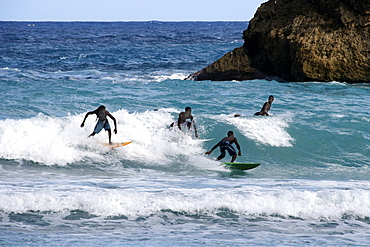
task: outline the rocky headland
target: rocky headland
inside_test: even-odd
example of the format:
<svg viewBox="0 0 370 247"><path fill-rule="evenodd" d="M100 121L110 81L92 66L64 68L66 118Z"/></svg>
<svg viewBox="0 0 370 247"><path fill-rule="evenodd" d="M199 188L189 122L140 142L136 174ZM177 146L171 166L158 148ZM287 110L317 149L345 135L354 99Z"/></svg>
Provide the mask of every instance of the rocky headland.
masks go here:
<svg viewBox="0 0 370 247"><path fill-rule="evenodd" d="M277 78L287 81L336 81L352 83L370 83L370 0L270 0L260 6L249 24L248 29L243 32L244 45L226 54L217 61L202 70L190 75L187 79L198 80L213 80L217 81L230 80L243 80Z"/></svg>

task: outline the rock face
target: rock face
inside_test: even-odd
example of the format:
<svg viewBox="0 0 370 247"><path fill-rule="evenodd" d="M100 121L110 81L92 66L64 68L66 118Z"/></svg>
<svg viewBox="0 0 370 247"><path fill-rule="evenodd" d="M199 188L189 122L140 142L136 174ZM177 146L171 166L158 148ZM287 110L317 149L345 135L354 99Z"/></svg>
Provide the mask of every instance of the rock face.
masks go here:
<svg viewBox="0 0 370 247"><path fill-rule="evenodd" d="M260 6L250 23L248 29L243 32L244 45L225 55L219 60L200 71L190 75L187 79L202 80L244 80L277 77L287 81L341 81L351 83L370 82L370 0L271 0Z"/></svg>
<svg viewBox="0 0 370 247"><path fill-rule="evenodd" d="M230 52L226 54L220 59L210 65L202 70L191 75L186 79L191 79L200 81L203 80L212 80L216 81L235 80L241 81L244 80L261 79L266 78L267 75L260 71L250 66L249 57L245 53L243 47L239 47Z"/></svg>

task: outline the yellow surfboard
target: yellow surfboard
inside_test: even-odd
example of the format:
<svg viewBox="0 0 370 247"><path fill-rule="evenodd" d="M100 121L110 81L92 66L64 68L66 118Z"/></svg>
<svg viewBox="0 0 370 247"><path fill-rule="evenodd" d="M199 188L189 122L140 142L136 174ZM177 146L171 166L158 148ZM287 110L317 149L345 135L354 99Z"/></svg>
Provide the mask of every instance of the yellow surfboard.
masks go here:
<svg viewBox="0 0 370 247"><path fill-rule="evenodd" d="M103 145L108 147L111 148L115 148L127 145L133 142L131 141L127 142L121 142L109 144L110 143L102 143Z"/></svg>

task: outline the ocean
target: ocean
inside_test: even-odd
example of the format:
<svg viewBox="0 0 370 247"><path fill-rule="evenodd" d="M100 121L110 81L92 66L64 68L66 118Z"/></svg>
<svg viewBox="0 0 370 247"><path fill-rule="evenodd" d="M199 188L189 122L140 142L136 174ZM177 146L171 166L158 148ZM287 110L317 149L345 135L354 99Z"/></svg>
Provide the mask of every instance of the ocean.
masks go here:
<svg viewBox="0 0 370 247"><path fill-rule="evenodd" d="M370 222L370 85L338 82L300 82L282 83L274 80L228 81L191 81L183 79L220 58L226 53L243 44L242 34L249 22L0 22L0 87L1 91L0 142L0 246L369 246ZM204 155L232 129L241 146L242 155L235 161L262 163L259 167L246 171L231 170L214 159L220 154L217 148L210 156ZM112 135L112 142L133 141L129 145L113 149L103 146L109 136L103 131L88 139L96 123L96 116L89 116L84 127L79 127L86 113L102 104L117 119L118 133ZM191 107L201 141L191 131L186 133L168 127L187 106ZM254 116L270 95L275 97L269 116ZM232 158L227 154L223 161L227 162Z"/></svg>

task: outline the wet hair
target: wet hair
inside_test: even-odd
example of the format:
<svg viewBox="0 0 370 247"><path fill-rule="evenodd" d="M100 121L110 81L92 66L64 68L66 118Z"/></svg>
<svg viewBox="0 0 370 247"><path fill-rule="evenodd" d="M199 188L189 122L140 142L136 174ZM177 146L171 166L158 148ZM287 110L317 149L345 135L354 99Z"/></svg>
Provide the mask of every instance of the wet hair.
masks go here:
<svg viewBox="0 0 370 247"><path fill-rule="evenodd" d="M275 98L273 97L275 96L271 95L267 98L272 98L270 97Z"/></svg>
<svg viewBox="0 0 370 247"><path fill-rule="evenodd" d="M185 111L191 110L191 107L187 107L186 106Z"/></svg>
<svg viewBox="0 0 370 247"><path fill-rule="evenodd" d="M229 136L233 135L235 133L232 131L228 131L227 134Z"/></svg>
<svg viewBox="0 0 370 247"><path fill-rule="evenodd" d="M100 105L98 108L99 111L103 109L107 109L106 108L104 105Z"/></svg>

